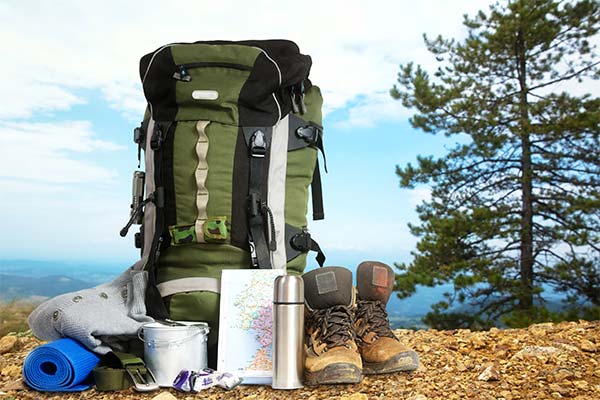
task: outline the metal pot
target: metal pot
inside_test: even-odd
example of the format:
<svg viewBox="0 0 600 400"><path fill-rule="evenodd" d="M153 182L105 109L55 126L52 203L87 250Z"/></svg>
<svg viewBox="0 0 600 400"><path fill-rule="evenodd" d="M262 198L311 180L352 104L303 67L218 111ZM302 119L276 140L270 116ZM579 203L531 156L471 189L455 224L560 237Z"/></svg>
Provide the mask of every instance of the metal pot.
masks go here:
<svg viewBox="0 0 600 400"><path fill-rule="evenodd" d="M158 384L162 387L172 387L173 381L182 369L199 371L207 367L207 342L209 327L205 322L195 322L175 321L174 325L155 322L144 324L140 330L138 336L144 343L144 358L147 366L153 373Z"/></svg>

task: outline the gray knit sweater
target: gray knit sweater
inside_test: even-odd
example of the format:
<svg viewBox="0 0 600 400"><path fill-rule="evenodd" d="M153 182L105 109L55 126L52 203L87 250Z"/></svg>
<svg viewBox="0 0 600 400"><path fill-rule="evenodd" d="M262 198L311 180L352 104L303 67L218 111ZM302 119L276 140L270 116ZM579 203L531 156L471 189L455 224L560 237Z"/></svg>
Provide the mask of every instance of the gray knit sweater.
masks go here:
<svg viewBox="0 0 600 400"><path fill-rule="evenodd" d="M119 351L125 350L124 343L137 336L138 330L143 323L154 321L151 317L146 316L144 299L147 277L145 271L135 271L130 268L120 275L114 281L88 289L61 295L51 299L38 306L29 316L28 323L34 335L40 339L50 341L65 337L75 339L94 352L103 354L112 350Z"/></svg>

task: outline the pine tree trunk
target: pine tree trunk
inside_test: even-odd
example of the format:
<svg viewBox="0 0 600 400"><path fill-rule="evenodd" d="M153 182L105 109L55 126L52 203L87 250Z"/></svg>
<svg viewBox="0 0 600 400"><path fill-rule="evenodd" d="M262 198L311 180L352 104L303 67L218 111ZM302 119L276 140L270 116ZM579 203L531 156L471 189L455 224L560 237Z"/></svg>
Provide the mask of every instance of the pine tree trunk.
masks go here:
<svg viewBox="0 0 600 400"><path fill-rule="evenodd" d="M533 303L533 265L534 261L533 256L533 204L532 176L531 141L530 143L531 126L529 118L527 76L526 54L523 36L520 30L517 39L517 49L518 71L520 87L520 95L519 99L520 111L520 134L522 151L521 164L521 187L522 191L521 212L520 257L520 267L521 289L519 295L519 301L518 308L522 310L532 309Z"/></svg>
<svg viewBox="0 0 600 400"><path fill-rule="evenodd" d="M520 251L520 270L522 289L519 300L519 309L530 309L533 305L533 231L532 226L533 222L532 197L532 173L530 137L528 132L523 132L521 139L522 151L522 157L521 161L522 173L521 183L522 187L522 195Z"/></svg>

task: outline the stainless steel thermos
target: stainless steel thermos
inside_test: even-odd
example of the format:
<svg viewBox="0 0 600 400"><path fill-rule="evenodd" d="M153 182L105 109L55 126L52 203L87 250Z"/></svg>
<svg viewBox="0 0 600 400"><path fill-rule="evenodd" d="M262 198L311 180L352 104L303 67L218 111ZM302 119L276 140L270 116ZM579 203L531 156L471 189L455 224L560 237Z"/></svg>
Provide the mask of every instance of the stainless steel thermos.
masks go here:
<svg viewBox="0 0 600 400"><path fill-rule="evenodd" d="M303 387L302 383L304 358L303 342L304 338L304 286L302 278L298 276L284 275L276 278L274 288L274 296L273 311L274 323L273 330L274 334L273 341L273 373L272 388L277 389L294 389Z"/></svg>

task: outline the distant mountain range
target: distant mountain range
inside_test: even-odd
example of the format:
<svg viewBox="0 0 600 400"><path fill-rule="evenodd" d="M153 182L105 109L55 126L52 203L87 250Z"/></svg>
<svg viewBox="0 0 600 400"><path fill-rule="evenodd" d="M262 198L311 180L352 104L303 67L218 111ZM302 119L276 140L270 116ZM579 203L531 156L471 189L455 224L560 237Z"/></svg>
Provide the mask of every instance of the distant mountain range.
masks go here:
<svg viewBox="0 0 600 400"><path fill-rule="evenodd" d="M40 301L65 293L79 290L91 287L96 284L87 282L62 275L55 275L40 277L29 277L5 274L0 274L0 301L25 300L30 300L35 302Z"/></svg>
<svg viewBox="0 0 600 400"><path fill-rule="evenodd" d="M133 263L99 263L87 262L65 261L14 260L10 260L0 259L0 274L5 274L39 278L47 276L60 275L97 284L105 282L111 279L129 267ZM0 280L0 289L2 284Z"/></svg>
<svg viewBox="0 0 600 400"><path fill-rule="evenodd" d="M68 261L63 262L53 261L21 260L0 260L0 301L27 300L38 302L61 294L88 288L109 281L129 266L114 264L90 264Z"/></svg>

